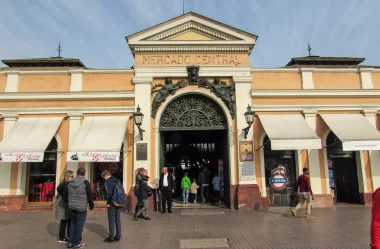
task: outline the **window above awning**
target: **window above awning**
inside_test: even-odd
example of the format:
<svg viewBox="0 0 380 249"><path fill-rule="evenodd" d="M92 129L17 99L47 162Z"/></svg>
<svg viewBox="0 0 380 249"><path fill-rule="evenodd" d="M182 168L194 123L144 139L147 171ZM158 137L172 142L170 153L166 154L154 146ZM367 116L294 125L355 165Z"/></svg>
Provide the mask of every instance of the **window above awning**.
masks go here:
<svg viewBox="0 0 380 249"><path fill-rule="evenodd" d="M129 116L103 116L101 117L85 117L79 130L73 142L69 148L67 159L68 161L97 162L110 162L119 161L121 147L124 139Z"/></svg>
<svg viewBox="0 0 380 249"><path fill-rule="evenodd" d="M287 150L310 149L320 149L322 148L320 139L311 129L301 114L295 114L273 115L259 115L260 120L264 128L264 129L271 141L271 150Z"/></svg>
<svg viewBox="0 0 380 249"><path fill-rule="evenodd" d="M28 161L39 162L43 161L43 156L44 152L59 128L64 117L45 117L43 118L19 118L11 129L0 143L0 162L26 162Z"/></svg>
<svg viewBox="0 0 380 249"><path fill-rule="evenodd" d="M380 132L376 128L372 126L366 118L361 114L320 114L320 115L329 127L342 142L344 151L365 150L380 150Z"/></svg>

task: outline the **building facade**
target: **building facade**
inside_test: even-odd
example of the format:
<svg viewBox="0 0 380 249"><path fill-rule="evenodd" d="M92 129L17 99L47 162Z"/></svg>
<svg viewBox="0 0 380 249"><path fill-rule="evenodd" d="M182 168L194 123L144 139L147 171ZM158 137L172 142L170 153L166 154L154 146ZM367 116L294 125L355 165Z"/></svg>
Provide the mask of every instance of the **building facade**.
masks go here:
<svg viewBox="0 0 380 249"><path fill-rule="evenodd" d="M78 167L86 167L87 177L92 185L97 206L104 206L104 183L100 176L103 170L108 169L121 180L132 202L135 171L142 166L147 169L153 186L157 183L162 167L168 167L178 182L186 171L195 179L205 166L214 175L218 174L223 180L222 200L229 207L235 209L251 209L276 205L291 205L296 178L305 167L309 168L311 183L315 196L313 207L332 207L337 203L372 205L371 193L380 185L380 140L378 111L380 102L380 68L360 65L365 59L308 56L301 58L294 58L283 68L251 68L249 58L257 40L257 36L191 12L126 37L135 60L132 69L87 69L80 60L57 57L36 59L2 60L8 67L0 69L0 200L0 210L18 210L26 208L51 208L56 192L56 186L61 181L66 170L76 171ZM136 126L133 116L138 106L144 115L140 126Z"/></svg>

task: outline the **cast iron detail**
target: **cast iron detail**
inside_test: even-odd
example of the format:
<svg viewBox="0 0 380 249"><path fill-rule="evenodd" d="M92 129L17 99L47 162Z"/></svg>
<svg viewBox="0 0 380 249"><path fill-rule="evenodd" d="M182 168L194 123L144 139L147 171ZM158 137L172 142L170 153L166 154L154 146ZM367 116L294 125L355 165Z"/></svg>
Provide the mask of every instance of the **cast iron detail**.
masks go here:
<svg viewBox="0 0 380 249"><path fill-rule="evenodd" d="M160 123L160 131L171 130L222 130L227 129L227 121L222 109L219 105L210 99L201 95L185 95L173 101L167 106L162 115Z"/></svg>
<svg viewBox="0 0 380 249"><path fill-rule="evenodd" d="M199 80L198 85L198 87L202 87L208 89L210 89L214 94L220 98L221 98L228 108L233 119L235 115L234 105L235 101L232 99L235 89L233 86L227 86L226 82L220 80L220 78L215 78L213 83L209 82L207 79L203 79Z"/></svg>
<svg viewBox="0 0 380 249"><path fill-rule="evenodd" d="M171 78L166 78L165 81L165 85L159 84L157 84L153 87L152 88L151 92L152 94L156 92L158 92L157 93L154 98L152 104L152 117L155 118L157 111L159 107L166 99L170 94L174 95L178 89L185 87L187 85L186 81L179 81L175 84L173 84ZM161 87L160 89L156 90L157 87Z"/></svg>
<svg viewBox="0 0 380 249"><path fill-rule="evenodd" d="M198 81L199 73L199 66L189 66L187 67L188 77L189 85L197 85Z"/></svg>
<svg viewBox="0 0 380 249"><path fill-rule="evenodd" d="M234 106L235 102L232 98L234 94L235 88L232 86L227 86L226 82L220 80L220 78L215 78L212 83L206 79L198 79L199 70L199 66L187 66L188 77L188 81L184 80L180 80L175 84L173 84L171 78L165 78L165 85L157 84L152 87L151 94L157 93L153 99L152 106L152 112L151 117L155 118L157 111L160 106L166 99L170 94L173 95L177 92L176 91L187 86L187 84L192 85L197 85L204 88L209 89L225 103L229 110L233 119L235 114Z"/></svg>

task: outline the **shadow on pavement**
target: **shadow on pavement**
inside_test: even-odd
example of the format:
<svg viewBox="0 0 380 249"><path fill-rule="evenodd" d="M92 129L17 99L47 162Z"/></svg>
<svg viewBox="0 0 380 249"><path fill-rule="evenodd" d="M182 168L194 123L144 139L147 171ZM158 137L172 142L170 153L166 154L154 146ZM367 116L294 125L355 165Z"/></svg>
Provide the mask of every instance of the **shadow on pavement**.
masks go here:
<svg viewBox="0 0 380 249"><path fill-rule="evenodd" d="M56 237L58 236L59 228L59 224L55 222L51 222L47 224L46 229L50 235Z"/></svg>
<svg viewBox="0 0 380 249"><path fill-rule="evenodd" d="M85 228L94 233L95 233L100 236L104 238L107 238L108 236L108 232L106 228L103 225L95 223L86 223L85 226Z"/></svg>

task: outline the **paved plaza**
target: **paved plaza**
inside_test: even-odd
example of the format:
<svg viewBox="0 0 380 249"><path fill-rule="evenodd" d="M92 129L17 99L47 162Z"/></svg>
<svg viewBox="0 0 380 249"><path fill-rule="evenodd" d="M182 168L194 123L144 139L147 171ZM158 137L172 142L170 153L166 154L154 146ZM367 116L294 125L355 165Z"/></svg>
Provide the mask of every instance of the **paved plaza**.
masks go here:
<svg viewBox="0 0 380 249"><path fill-rule="evenodd" d="M200 240L205 239L203 244L209 246L215 243L222 242L227 243L228 248L242 249L263 248L319 248L350 248L354 249L369 248L370 208L347 206L330 209L314 209L313 214L317 218L313 220L306 220L302 217L294 218L289 215L289 207L273 208L261 211L231 211L227 209L174 209L174 214L151 213L152 221L140 220L134 221L131 213L122 213L122 239L120 243L106 244L102 241L107 235L108 225L105 211L95 211L92 215L88 216L83 235L83 240L86 244L86 248L96 249L107 248L148 249L159 249L194 248L188 245L196 245L203 242L197 241L191 243L190 239ZM50 211L42 211L38 212L0 212L0 233L1 249L33 249L38 248L57 249L66 247L57 243L58 221L54 219L54 213ZM303 215L304 209L298 214Z"/></svg>

